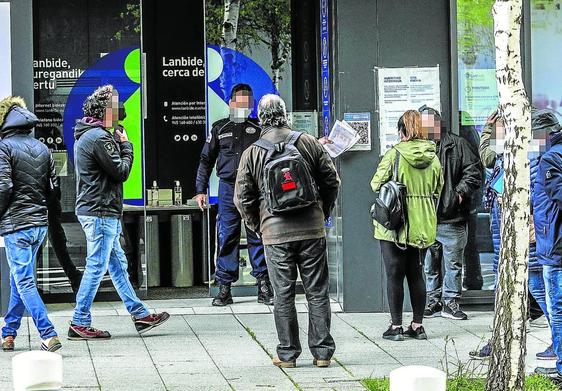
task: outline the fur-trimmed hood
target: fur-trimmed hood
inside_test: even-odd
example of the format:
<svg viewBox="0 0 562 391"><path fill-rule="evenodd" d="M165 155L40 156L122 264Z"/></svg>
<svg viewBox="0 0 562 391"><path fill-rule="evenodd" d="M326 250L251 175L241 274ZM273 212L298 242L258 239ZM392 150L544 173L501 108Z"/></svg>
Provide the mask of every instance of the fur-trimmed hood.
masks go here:
<svg viewBox="0 0 562 391"><path fill-rule="evenodd" d="M25 102L21 97L12 97L10 96L0 101L0 131L3 138L10 133L30 132L32 128L36 126L39 121L37 117L34 114L27 110Z"/></svg>

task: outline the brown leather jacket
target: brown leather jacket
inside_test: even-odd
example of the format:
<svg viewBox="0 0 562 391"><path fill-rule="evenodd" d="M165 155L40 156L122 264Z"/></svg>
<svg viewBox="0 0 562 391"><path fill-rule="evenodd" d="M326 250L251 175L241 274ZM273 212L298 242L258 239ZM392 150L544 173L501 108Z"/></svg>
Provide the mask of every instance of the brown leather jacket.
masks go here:
<svg viewBox="0 0 562 391"><path fill-rule="evenodd" d="M259 147L252 145L243 153L238 170L235 186L234 202L242 217L250 229L261 234L263 244L270 245L296 241L316 239L325 237L325 221L330 214L335 204L340 184L340 180L335 167L331 159L320 143L313 137L307 134L302 134L296 144L296 147L311 167L315 182L318 186L320 199L317 204L298 212L284 215L273 215L268 212L260 191L263 187L263 171L267 151ZM267 128L262 132L261 137L275 144L285 140L291 130L287 128Z"/></svg>

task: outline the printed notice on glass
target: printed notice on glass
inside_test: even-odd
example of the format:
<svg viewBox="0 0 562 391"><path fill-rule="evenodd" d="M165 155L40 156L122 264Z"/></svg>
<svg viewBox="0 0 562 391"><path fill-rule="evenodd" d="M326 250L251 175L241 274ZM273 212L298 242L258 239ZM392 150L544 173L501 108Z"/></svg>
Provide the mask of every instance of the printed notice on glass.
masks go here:
<svg viewBox="0 0 562 391"><path fill-rule="evenodd" d="M296 131L305 132L317 138L318 136L318 112L314 111L308 112L293 112L287 113L288 115L289 121L292 125L292 129Z"/></svg>
<svg viewBox="0 0 562 391"><path fill-rule="evenodd" d="M336 120L328 137L331 142L330 144L325 144L324 147L332 158L336 158L344 152L348 150L356 144L360 137L354 129L348 124L344 121Z"/></svg>
<svg viewBox="0 0 562 391"><path fill-rule="evenodd" d="M498 103L498 96L496 76L496 69L463 69L459 75L459 91L461 118L461 125L479 125L485 123L489 115L497 109Z"/></svg>
<svg viewBox="0 0 562 391"><path fill-rule="evenodd" d="M344 121L352 127L357 133L359 137L358 142L354 146L349 149L352 151L371 151L371 112L366 112L364 113L344 113Z"/></svg>
<svg viewBox="0 0 562 391"><path fill-rule="evenodd" d="M399 142L397 123L401 115L406 111L412 109L416 110L425 105L441 112L440 92L439 65L435 67L405 68L378 68L378 96L380 127L379 131L380 137L380 154L383 155L386 151Z"/></svg>

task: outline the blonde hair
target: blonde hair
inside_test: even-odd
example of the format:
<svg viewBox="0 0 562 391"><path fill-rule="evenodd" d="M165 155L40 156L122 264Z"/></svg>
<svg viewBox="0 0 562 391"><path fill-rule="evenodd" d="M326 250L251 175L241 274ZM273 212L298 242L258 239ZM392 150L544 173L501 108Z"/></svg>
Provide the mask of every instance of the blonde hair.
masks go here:
<svg viewBox="0 0 562 391"><path fill-rule="evenodd" d="M421 122L421 114L416 110L407 110L401 117L398 122L398 127L400 131L404 136L404 141L407 141L417 139L425 139L422 131Z"/></svg>

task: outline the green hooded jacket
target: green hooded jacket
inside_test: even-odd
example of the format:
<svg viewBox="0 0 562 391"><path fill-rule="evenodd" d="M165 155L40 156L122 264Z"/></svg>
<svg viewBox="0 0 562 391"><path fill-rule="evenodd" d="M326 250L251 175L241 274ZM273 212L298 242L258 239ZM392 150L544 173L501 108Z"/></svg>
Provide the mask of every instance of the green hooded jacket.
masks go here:
<svg viewBox="0 0 562 391"><path fill-rule="evenodd" d="M418 248L427 248L435 242L437 222L436 207L444 182L440 163L436 153L436 145L430 141L417 139L399 143L385 153L371 181L371 189L377 193L381 186L392 178L395 159L398 151L401 155L398 171L398 181L404 184L407 189L407 222L398 233L386 229L374 220L375 230L374 235L376 239L396 242L402 245L406 244Z"/></svg>

